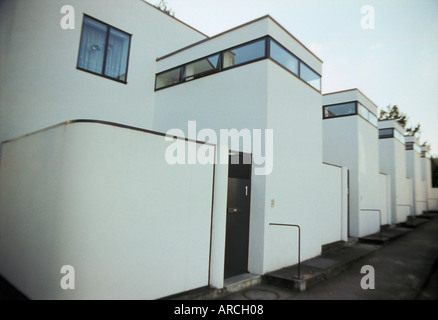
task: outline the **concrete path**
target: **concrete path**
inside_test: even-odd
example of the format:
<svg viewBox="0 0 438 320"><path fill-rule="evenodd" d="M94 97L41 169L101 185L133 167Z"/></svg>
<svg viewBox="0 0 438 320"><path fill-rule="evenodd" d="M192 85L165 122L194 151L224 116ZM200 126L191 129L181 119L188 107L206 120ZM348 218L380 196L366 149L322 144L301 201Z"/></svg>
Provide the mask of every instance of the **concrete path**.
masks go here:
<svg viewBox="0 0 438 320"><path fill-rule="evenodd" d="M377 250L357 260L349 265L348 269L333 277L317 283L303 292L297 292L278 285L261 284L221 298L225 300L272 300L276 299L309 300L400 300L412 300L416 299L427 300L438 300L438 217L432 219ZM361 268L365 265L373 266L375 273L375 289L365 289L361 288L361 279L369 274L361 273Z"/></svg>

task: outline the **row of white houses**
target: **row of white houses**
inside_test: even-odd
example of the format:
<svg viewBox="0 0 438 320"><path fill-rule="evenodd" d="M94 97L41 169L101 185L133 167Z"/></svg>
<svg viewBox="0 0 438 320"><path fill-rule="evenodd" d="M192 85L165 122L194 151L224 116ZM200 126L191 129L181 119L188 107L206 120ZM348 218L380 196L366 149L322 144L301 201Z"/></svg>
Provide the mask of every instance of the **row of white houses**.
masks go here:
<svg viewBox="0 0 438 320"><path fill-rule="evenodd" d="M375 233L383 225L393 225L406 221L407 217L438 209L438 189L432 188L430 157L414 137L404 137L402 128L394 121L378 121L376 105L357 89L325 94L321 90L322 61L270 16L265 16L212 37L206 35L141 0L74 0L63 10L63 3L53 0L24 1L6 0L0 3L0 142L0 275L31 299L156 299L202 287L224 288L225 280L245 273L262 274L298 263L298 239L301 244L301 261L320 255L323 245ZM64 265L75 272L69 286L65 287ZM64 28L61 22L67 11L75 28ZM182 155L184 164L173 161Z"/></svg>

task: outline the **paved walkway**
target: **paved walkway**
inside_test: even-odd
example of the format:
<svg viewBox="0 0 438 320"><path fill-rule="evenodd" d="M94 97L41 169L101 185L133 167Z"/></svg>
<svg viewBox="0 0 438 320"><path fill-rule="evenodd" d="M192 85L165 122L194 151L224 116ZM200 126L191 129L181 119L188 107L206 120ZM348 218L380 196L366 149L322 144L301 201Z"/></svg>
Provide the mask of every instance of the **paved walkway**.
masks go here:
<svg viewBox="0 0 438 320"><path fill-rule="evenodd" d="M263 283L220 298L226 300L268 300L272 299L313 300L382 300L410 300L419 299L434 300L438 299L438 217L420 225L389 243L349 264L348 268L334 276L319 282L301 292L289 289L283 286ZM365 274L361 274L361 268L365 265L373 266L375 273L375 289L362 289L360 283Z"/></svg>

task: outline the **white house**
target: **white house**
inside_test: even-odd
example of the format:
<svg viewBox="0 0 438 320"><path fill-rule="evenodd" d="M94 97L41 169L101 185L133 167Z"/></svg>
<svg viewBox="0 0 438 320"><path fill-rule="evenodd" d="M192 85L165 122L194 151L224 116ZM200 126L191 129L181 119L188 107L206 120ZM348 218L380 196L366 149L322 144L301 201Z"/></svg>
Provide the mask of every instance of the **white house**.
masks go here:
<svg viewBox="0 0 438 320"><path fill-rule="evenodd" d="M134 298L158 298L205 286L223 288L225 279L243 273L261 274L296 263L300 253L303 260L319 255L323 244L346 239L346 169L322 164L321 89L322 61L273 19L267 15L211 38L140 0L118 1L114 0L72 1L69 6L50 0L28 2L11 0L0 3L1 54L0 139L2 143L0 165L0 274L30 298L39 299ZM63 267L75 269L75 290L62 288ZM75 25L73 29L63 28L62 22L67 13ZM192 155L215 155L220 161L200 160ZM253 162L234 164L232 154ZM182 154L184 165L173 162ZM301 134L310 130L312 134L303 140ZM334 187L324 194L322 185Z"/></svg>
<svg viewBox="0 0 438 320"><path fill-rule="evenodd" d="M391 179L391 223L394 224L405 222L408 216L413 214L412 189L412 179L406 177L406 157L404 129L401 125L394 120L381 120L378 122L379 134L379 147L380 169L383 173L390 175Z"/></svg>
<svg viewBox="0 0 438 320"><path fill-rule="evenodd" d="M406 174L404 147L392 145L384 149L392 154L382 158L382 149L377 147L376 106L358 90L324 96L324 104L354 102L356 116L324 120L324 130L336 122L345 127L345 136L333 129L335 142L323 131L321 83L322 61L269 15L211 37L164 13L142 0L72 0L68 5L54 0L25 1L5 0L0 3L0 274L31 299L156 299L202 287L224 288L224 281L245 273L261 275L319 255L324 244L348 239L348 227L352 237L377 231L381 224L389 223L386 199L392 189L403 200L409 193L400 190L399 172ZM326 147L343 139L351 139L345 163L326 151ZM394 198L390 204L396 221L395 208L402 205ZM388 167L380 175L377 156ZM348 208L348 176L350 180L350 204ZM428 202L433 201L433 194L429 191Z"/></svg>
<svg viewBox="0 0 438 320"><path fill-rule="evenodd" d="M405 136L406 160L406 176L411 179L412 184L411 189L412 193L411 197L412 201L412 215L419 215L426 211L428 211L427 198L426 179L423 179L422 174L421 152L421 148L419 144L418 138L412 135L408 135L410 136Z"/></svg>
<svg viewBox="0 0 438 320"><path fill-rule="evenodd" d="M379 144L377 124L377 106L358 89L353 89L338 92L323 94L323 158L325 162L341 165L348 168L349 176L349 209L348 213L349 227L349 236L360 237L379 231L381 225L390 224L388 207L390 194L389 175L380 173L379 166Z"/></svg>

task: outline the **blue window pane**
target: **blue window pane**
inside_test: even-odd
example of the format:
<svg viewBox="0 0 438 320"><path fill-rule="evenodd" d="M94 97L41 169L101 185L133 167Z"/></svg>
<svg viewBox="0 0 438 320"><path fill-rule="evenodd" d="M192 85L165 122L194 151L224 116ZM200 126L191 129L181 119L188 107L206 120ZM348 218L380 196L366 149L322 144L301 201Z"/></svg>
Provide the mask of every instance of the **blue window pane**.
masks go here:
<svg viewBox="0 0 438 320"><path fill-rule="evenodd" d="M261 39L261 40L229 50L223 53L223 68L227 68L255 60L265 57L265 39Z"/></svg>
<svg viewBox="0 0 438 320"><path fill-rule="evenodd" d="M296 75L298 75L298 66L299 60L294 56L274 41L271 38L270 43L270 58L274 60L281 65L292 72Z"/></svg>
<svg viewBox="0 0 438 320"><path fill-rule="evenodd" d="M121 80L126 81L127 65L129 50L130 35L111 28L108 41L106 62L105 71L105 75L113 78Z"/></svg>
<svg viewBox="0 0 438 320"><path fill-rule="evenodd" d="M304 63L300 62L300 78L315 88L320 91L321 89L321 78L318 74L308 67Z"/></svg>
<svg viewBox="0 0 438 320"><path fill-rule="evenodd" d="M84 20L82 30L79 58L78 61L78 67L92 72L98 73L102 73L104 57L105 53L105 46L107 27L105 25L87 17L84 17Z"/></svg>

